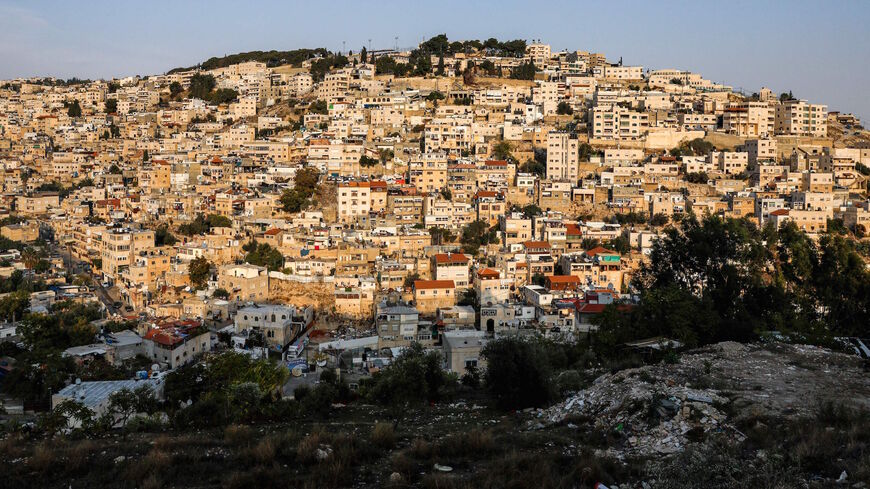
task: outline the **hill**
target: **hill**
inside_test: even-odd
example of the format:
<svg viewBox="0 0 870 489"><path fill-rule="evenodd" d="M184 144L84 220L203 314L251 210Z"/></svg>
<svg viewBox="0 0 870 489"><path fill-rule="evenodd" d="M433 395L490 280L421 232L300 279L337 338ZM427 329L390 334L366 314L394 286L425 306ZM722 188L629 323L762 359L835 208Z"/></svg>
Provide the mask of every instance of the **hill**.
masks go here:
<svg viewBox="0 0 870 489"><path fill-rule="evenodd" d="M860 481L870 480L870 420L867 409L870 384L861 358L814 347L776 343L758 344L722 343L687 352L674 360L604 373L547 410L504 411L495 409L480 392L465 390L455 400L428 405L385 407L356 401L345 404L325 404L316 416L286 414L270 422L197 429L189 426L141 425L138 431L86 439L36 440L21 432L0 439L0 469L4 474L4 487L200 487L287 487L430 488L514 487L591 488L598 482L619 488L864 487Z"/></svg>
<svg viewBox="0 0 870 489"><path fill-rule="evenodd" d="M253 51L228 55L221 57L212 57L200 64L199 67L204 70L210 70L250 61L257 61L264 62L269 67L274 67L284 65L290 65L299 66L303 61L315 57L328 55L329 51L324 48L320 48L308 49L307 48L287 51ZM197 66L190 67L180 67L172 69L168 73L191 70Z"/></svg>

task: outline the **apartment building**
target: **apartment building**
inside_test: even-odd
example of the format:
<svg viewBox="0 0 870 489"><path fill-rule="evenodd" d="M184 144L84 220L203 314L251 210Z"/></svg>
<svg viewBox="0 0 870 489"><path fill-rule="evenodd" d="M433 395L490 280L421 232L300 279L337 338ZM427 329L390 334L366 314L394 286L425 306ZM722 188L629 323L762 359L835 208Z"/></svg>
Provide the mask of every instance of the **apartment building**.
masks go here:
<svg viewBox="0 0 870 489"><path fill-rule="evenodd" d="M547 139L546 175L548 179L552 180L576 182L579 178L579 142L575 134L571 134L564 132L549 132Z"/></svg>
<svg viewBox="0 0 870 489"><path fill-rule="evenodd" d="M113 282L121 280L122 276L127 273L128 269L135 264L135 258L154 248L155 244L155 233L151 230L133 229L125 228L123 229L107 229L101 233L101 255L102 261L101 270L106 278Z"/></svg>
<svg viewBox="0 0 870 489"><path fill-rule="evenodd" d="M777 143L776 139L770 138L747 139L744 144L739 147L737 151L746 152L748 156L749 165L755 165L762 161L775 161L777 158Z"/></svg>
<svg viewBox="0 0 870 489"><path fill-rule="evenodd" d="M742 137L753 138L767 137L769 135L773 135L775 124L775 111L767 102L742 102L744 103L734 104L726 108L722 115L722 130L727 133Z"/></svg>
<svg viewBox="0 0 870 489"><path fill-rule="evenodd" d="M445 154L424 154L419 158L409 163L409 182L421 192L436 192L447 186L448 176L448 162Z"/></svg>
<svg viewBox="0 0 870 489"><path fill-rule="evenodd" d="M531 43L526 46L526 58L533 62L536 66L541 67L548 63L551 57L551 47L549 44L535 43Z"/></svg>
<svg viewBox="0 0 870 489"><path fill-rule="evenodd" d="M452 281L455 287L461 289L465 289L471 287L469 267L471 260L468 256L462 253L440 253L434 255L432 259L433 271L434 280L446 281L447 280Z"/></svg>
<svg viewBox="0 0 870 489"><path fill-rule="evenodd" d="M278 350L282 350L308 327L314 321L314 310L313 306L301 307L284 305L262 304L257 304L238 309L235 317L235 332L250 331L258 331L262 333L265 340L269 346Z"/></svg>
<svg viewBox="0 0 870 489"><path fill-rule="evenodd" d="M369 182L350 182L339 184L337 192L337 206L338 220L343 223L353 222L360 218L368 218L372 208L372 197L371 186Z"/></svg>
<svg viewBox="0 0 870 489"><path fill-rule="evenodd" d="M775 113L775 126L776 134L787 135L821 137L827 137L827 105L811 104L804 100L788 100L777 105Z"/></svg>
<svg viewBox="0 0 870 489"><path fill-rule="evenodd" d="M453 280L416 280L413 285L414 297L416 308L421 314L434 314L438 309L451 307L455 305L456 299L456 289Z"/></svg>
<svg viewBox="0 0 870 489"><path fill-rule="evenodd" d="M246 263L244 264L229 264L220 266L218 270L218 287L228 291L230 300L238 303L251 301L258 302L267 300L269 295L269 277L267 268Z"/></svg>
<svg viewBox="0 0 870 489"><path fill-rule="evenodd" d="M590 137L595 139L608 140L640 140L645 138L649 129L649 114L633 111L615 104L613 105L599 106L591 109L589 118L590 122Z"/></svg>

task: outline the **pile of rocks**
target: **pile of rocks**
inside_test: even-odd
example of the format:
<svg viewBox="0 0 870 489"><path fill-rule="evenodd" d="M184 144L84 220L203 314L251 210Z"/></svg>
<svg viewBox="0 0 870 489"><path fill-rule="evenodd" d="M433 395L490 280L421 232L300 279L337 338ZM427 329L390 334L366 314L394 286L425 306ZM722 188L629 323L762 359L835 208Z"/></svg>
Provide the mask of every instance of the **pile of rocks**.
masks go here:
<svg viewBox="0 0 870 489"><path fill-rule="evenodd" d="M591 387L546 410L539 411L531 427L537 427L582 419L590 421L596 430L613 431L619 434L623 442L611 448L615 456L679 452L686 444L689 436L710 431L736 433L734 429L726 423L726 415L715 406L729 402L714 390L693 389L676 383L669 379L655 379L644 369L632 369L599 377Z"/></svg>

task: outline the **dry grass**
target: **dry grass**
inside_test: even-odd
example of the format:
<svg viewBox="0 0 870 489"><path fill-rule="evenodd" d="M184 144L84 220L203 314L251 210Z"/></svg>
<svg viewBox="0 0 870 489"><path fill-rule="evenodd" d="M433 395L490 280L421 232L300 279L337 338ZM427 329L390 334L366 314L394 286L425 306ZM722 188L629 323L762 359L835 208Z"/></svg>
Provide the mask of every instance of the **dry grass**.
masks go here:
<svg viewBox="0 0 870 489"><path fill-rule="evenodd" d="M326 442L327 438L326 434L321 431L314 431L298 442L296 451L297 459L300 463L313 463L316 459L316 451L320 446L321 444Z"/></svg>
<svg viewBox="0 0 870 489"><path fill-rule="evenodd" d="M224 431L224 441L227 445L236 446L246 444L253 438L253 431L248 425L229 425Z"/></svg>
<svg viewBox="0 0 870 489"><path fill-rule="evenodd" d="M165 451L155 447L150 450L142 459L128 464L128 468L126 474L126 478L131 481L144 481L151 476L165 469L171 465L172 459L171 455Z"/></svg>
<svg viewBox="0 0 870 489"><path fill-rule="evenodd" d="M156 474L152 473L142 482L142 489L159 489L163 487L163 484L160 478Z"/></svg>
<svg viewBox="0 0 870 489"><path fill-rule="evenodd" d="M250 456L259 464L264 465L271 464L275 459L277 450L275 442L270 438L264 438L257 444L250 449Z"/></svg>
<svg viewBox="0 0 870 489"><path fill-rule="evenodd" d="M43 472L49 470L54 464L57 458L57 454L54 446L49 441L44 441L36 446L29 461L29 466L33 469L39 472Z"/></svg>
<svg viewBox="0 0 870 489"><path fill-rule="evenodd" d="M69 449L67 450L66 457L67 455L66 466L67 470L74 471L81 469L85 467L90 457L97 449L97 444L89 439L85 439L77 443Z"/></svg>
<svg viewBox="0 0 870 489"><path fill-rule="evenodd" d="M9 459L20 458L25 452L24 446L24 441L20 435L16 434L9 434L0 441L0 455L2 455Z"/></svg>
<svg viewBox="0 0 870 489"><path fill-rule="evenodd" d="M451 435L441 440L436 447L437 454L442 457L480 458L485 457L493 453L497 450L497 446L491 432L475 429L468 432Z"/></svg>
<svg viewBox="0 0 870 489"><path fill-rule="evenodd" d="M374 445L383 449L390 449L394 447L396 440L396 436L394 427L392 423L376 422L371 435L371 440Z"/></svg>

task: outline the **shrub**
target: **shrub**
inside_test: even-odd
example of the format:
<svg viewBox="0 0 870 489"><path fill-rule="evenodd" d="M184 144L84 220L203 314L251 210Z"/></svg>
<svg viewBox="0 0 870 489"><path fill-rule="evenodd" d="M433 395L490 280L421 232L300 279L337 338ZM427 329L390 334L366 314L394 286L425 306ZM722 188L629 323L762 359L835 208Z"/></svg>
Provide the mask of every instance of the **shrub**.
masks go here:
<svg viewBox="0 0 870 489"><path fill-rule="evenodd" d="M391 449L395 444L395 430L392 423L376 422L372 431L371 440L374 445L384 449Z"/></svg>
<svg viewBox="0 0 870 489"><path fill-rule="evenodd" d="M246 444L253 438L253 430L247 425L234 424L227 427L224 431L224 442L228 445L234 446Z"/></svg>
<svg viewBox="0 0 870 489"><path fill-rule="evenodd" d="M507 409L519 409L527 407L544 405L554 398L555 391L551 377L551 369L545 352L543 352L539 344L515 338L503 338L488 343L481 353L487 361L487 369L484 377L486 386L500 407Z"/></svg>

